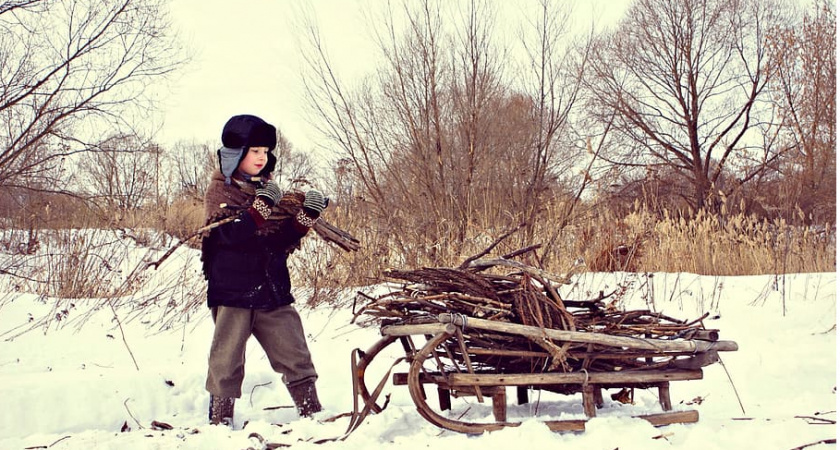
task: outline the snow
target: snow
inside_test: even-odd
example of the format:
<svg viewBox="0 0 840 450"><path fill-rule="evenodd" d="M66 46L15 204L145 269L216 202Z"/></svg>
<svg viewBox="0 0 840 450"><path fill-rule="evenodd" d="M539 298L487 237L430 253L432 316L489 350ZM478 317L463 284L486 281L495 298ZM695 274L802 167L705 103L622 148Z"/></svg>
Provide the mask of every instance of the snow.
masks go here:
<svg viewBox="0 0 840 450"><path fill-rule="evenodd" d="M114 310L92 299L58 299L14 291L12 277L0 275L0 331L0 449L234 449L259 448L255 432L270 442L300 448L331 448L345 450L408 448L508 449L527 443L538 448L589 449L788 449L836 437L836 360L836 273L807 273L778 276L713 277L688 274L585 273L562 293L569 299L584 299L601 290L622 289L622 307L651 309L690 321L709 311L706 327L720 329L721 339L738 342L739 351L720 354L724 363L705 367L703 380L671 382L671 398L675 410L697 409L700 422L657 427L631 416L661 412L655 390L635 390L635 404L617 403L605 395L605 405L586 424L586 432L550 432L539 420L585 419L579 395L563 396L546 392L531 392L532 403L518 406L509 391L508 420L522 421L522 425L480 435L466 435L438 428L419 415L405 387L387 383L379 402L390 394L390 402L381 414L371 415L347 439L316 444L319 439L342 436L350 418L329 419L354 408L349 363L353 348L367 349L379 339L378 329L351 324L351 301L357 290L372 292L382 286L348 289L338 308L329 305L309 310L299 306L319 376L318 391L325 410L312 419L299 419L278 374L273 372L255 339L249 342L242 398L237 401L234 429L207 424L206 364L213 326L206 308L173 319L173 309L163 301L147 301L141 312L136 306L141 299L114 302ZM197 270L196 252L184 246L147 279L150 286L182 279L185 267ZM453 397L451 417L478 422L493 421L491 403ZM372 389L401 352L397 343L379 355L368 371L368 385ZM57 302L66 310L61 320L38 321L55 315ZM154 420L173 426L171 430L151 427ZM301 306L309 293L301 288L297 294ZM808 449L835 448L835 444L816 444ZM185 290L202 288L196 280ZM406 371L403 363L393 370Z"/></svg>

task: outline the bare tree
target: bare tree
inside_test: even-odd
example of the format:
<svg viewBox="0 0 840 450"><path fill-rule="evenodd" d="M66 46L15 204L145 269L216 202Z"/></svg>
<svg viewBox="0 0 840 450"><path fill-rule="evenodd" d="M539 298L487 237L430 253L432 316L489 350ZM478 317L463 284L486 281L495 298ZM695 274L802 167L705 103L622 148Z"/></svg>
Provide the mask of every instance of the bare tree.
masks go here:
<svg viewBox="0 0 840 450"><path fill-rule="evenodd" d="M566 151L569 118L580 86L582 61L569 62L573 46L561 46L569 16L560 14L551 2L536 2L540 9L523 43L532 44L530 70L516 86L505 69L512 64L504 29L497 20L497 4L479 0L456 3L430 1L402 3L402 10L388 10L383 16L370 19L382 57L374 75L366 79L358 89L351 90L341 83L313 21L307 24L308 45L303 53L311 71L304 79L316 122L324 134L341 149L341 165L336 172L341 178L340 194L365 206L356 210L371 213L368 223L375 225L381 236L388 236L390 248L404 248L402 255L419 252L432 261L443 244L457 253L477 234L499 232L528 221L533 224L557 190L558 183L575 162Z"/></svg>
<svg viewBox="0 0 840 450"><path fill-rule="evenodd" d="M779 153L763 153L763 143L757 128L762 96L770 77L766 42L768 30L779 23L782 7L773 0L635 0L616 29L600 36L594 48L587 85L591 94L590 110L595 118L605 123L611 121L618 142L605 157L609 163L636 166L663 166L685 178L693 187L684 197L690 207L697 209L715 205L716 186L725 170L740 154L764 154L759 159L763 164L741 178L741 182L750 179L754 173L778 158Z"/></svg>
<svg viewBox="0 0 840 450"><path fill-rule="evenodd" d="M506 170L498 164L499 154L491 161L493 130L500 122L497 118L510 103L498 76L499 64L491 44L493 14L487 5L477 1L466 4L463 10L454 9L456 20L449 22L440 2L426 1L419 3L404 3L400 18L406 25L401 28L393 10L381 18L377 41L382 52L382 61L375 78L371 78L357 91L351 92L339 82L314 24L308 26L310 51L304 53L312 72L306 79L308 94L322 131L343 150L342 176L353 175L358 181L342 183L344 188L352 186L354 199L366 202L383 232L398 241L404 236L413 241L428 242L430 255L435 253L435 244L449 238L456 248L478 216L474 210L484 207L488 188ZM487 169L495 170L497 176L492 176Z"/></svg>
<svg viewBox="0 0 840 450"><path fill-rule="evenodd" d="M296 150L292 144L286 138L282 131L278 130L277 135L277 146L274 152L277 159L277 164L273 173L273 178L282 188L287 189L307 190L313 188L324 190L325 189L317 184L317 175L312 157L307 153Z"/></svg>
<svg viewBox="0 0 840 450"><path fill-rule="evenodd" d="M169 31L164 0L72 0L62 1L33 0L0 2L0 140L0 186L32 186L32 180L52 175L69 155L97 150L102 135L131 135L141 120L132 118L153 106L152 98L147 95L150 85L173 71L186 60ZM53 190L57 180L52 180Z"/></svg>
<svg viewBox="0 0 840 450"><path fill-rule="evenodd" d="M132 136L116 136L102 142L96 151L90 153L90 157L85 164L81 164L78 179L83 180L79 184L84 191L93 201L110 209L115 213L136 209L148 204L156 198L159 174L159 163L161 149L156 145L142 141Z"/></svg>
<svg viewBox="0 0 840 450"><path fill-rule="evenodd" d="M216 153L216 144L210 143L182 142L177 143L166 152L169 169L172 173L167 177L174 186L174 194L179 197L187 197L197 201L202 201L208 185L212 171L218 168Z"/></svg>
<svg viewBox="0 0 840 450"><path fill-rule="evenodd" d="M774 100L782 117L780 131L782 135L780 145L793 149L780 167L786 182L777 184L776 199L787 210L793 210L795 206L801 208L807 221L834 221L836 204L836 16L832 3L825 0L814 0L811 11L806 11L801 22L778 28L771 37L770 43L773 54L774 77L771 86Z"/></svg>
<svg viewBox="0 0 840 450"><path fill-rule="evenodd" d="M574 145L572 118L578 103L592 42L591 35L577 41L571 30L571 6L547 0L538 0L536 14L527 21L528 26L520 31L520 39L527 58L527 64L521 82L524 90L531 98L529 116L534 128L526 157L531 167L530 175L522 202L526 222L529 226L529 242L541 205L557 194L552 188L566 183L558 183L558 178L566 178L570 183L578 171L572 169L582 163L580 151ZM562 223L557 224L557 233L565 226L572 212L573 199ZM580 178L583 184L578 191L579 198L588 179L585 175Z"/></svg>

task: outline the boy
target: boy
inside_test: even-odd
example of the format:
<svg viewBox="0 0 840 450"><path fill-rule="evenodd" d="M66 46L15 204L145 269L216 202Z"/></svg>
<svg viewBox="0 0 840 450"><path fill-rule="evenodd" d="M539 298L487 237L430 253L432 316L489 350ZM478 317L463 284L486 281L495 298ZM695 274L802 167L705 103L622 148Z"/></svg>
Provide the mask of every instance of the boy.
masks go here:
<svg viewBox="0 0 840 450"><path fill-rule="evenodd" d="M206 388L210 393L209 418L212 424L222 423L232 426L235 399L240 397L244 371L246 342L252 334L265 352L273 369L281 374L300 415L310 417L321 409L315 386L317 375L310 355L299 315L291 305L293 301L287 258L318 219L326 204L324 196L318 191L307 191L301 210L293 217L269 220L273 206L281 199L282 191L270 180L277 158L271 153L276 145L276 128L258 117L251 115L238 115L229 119L223 128L222 139L223 146L217 153L220 169L213 174L205 199L206 224L213 223L232 214L238 214L238 219L212 229L202 242L202 257L204 273L208 283L207 300L215 326L210 353Z"/></svg>

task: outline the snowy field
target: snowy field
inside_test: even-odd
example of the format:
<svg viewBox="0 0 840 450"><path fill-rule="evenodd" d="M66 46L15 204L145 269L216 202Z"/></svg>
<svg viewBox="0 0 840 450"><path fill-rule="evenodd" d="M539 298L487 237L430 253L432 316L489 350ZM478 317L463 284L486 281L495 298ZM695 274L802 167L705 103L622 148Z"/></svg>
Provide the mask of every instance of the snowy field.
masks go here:
<svg viewBox="0 0 840 450"><path fill-rule="evenodd" d="M165 301L149 301L140 314L136 306L140 298L94 309L90 300L61 301L32 294L15 292L16 279L0 274L0 330L0 449L261 449L253 432L272 442L303 448L354 450L405 448L509 449L527 443L537 449L791 449L814 443L809 449L836 448L836 444L823 442L836 439L836 273L791 274L786 276L708 277L686 274L619 274L583 274L563 294L570 299L587 299L589 293L625 286L624 308L649 308L688 321L710 312L706 327L720 329L721 339L737 341L740 351L721 353L723 363L704 368L704 380L672 382L671 397L675 410L694 408L700 413L699 423L657 427L630 416L660 412L655 389L635 391L635 405L614 402L605 394L605 406L586 425L586 432L551 433L539 419L585 419L579 395L531 394L539 400L539 418L533 416L535 404L515 406L515 395L509 394L509 418L524 422L518 427L472 436L439 429L419 416L405 386L386 385L383 394L390 394L390 403L382 414L372 415L346 440L315 444L316 440L343 435L349 419L326 420L353 409L350 357L353 348L366 349L378 339L378 330L350 325L351 307L300 310L320 379L317 386L325 410L312 419L298 419L284 387L253 338L249 344L243 395L236 405L235 429L207 424L206 362L212 334L212 321L203 306L190 316L173 319ZM146 281L150 285L171 283L176 273L197 273L197 252L182 248ZM477 405L474 400L453 399L453 416L481 422L493 418L489 402ZM370 367L368 385L376 383L399 353L381 353L377 358L383 365ZM357 289L352 289L340 303L349 306ZM202 283L191 281L183 289L202 289ZM308 293L298 292L300 305Z"/></svg>

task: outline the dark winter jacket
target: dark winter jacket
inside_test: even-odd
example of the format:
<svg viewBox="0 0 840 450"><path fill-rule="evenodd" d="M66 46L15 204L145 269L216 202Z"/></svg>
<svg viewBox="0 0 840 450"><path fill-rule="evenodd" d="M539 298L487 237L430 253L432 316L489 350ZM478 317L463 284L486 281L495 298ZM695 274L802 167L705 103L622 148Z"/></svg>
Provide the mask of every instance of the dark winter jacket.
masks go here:
<svg viewBox="0 0 840 450"><path fill-rule="evenodd" d="M308 229L299 225L293 217L278 222L272 220L270 224L260 223L252 210L242 209L236 220L212 229L202 242L202 254L205 276L208 281L207 300L209 307L228 306L255 309L271 309L294 302L287 262L288 255L296 248ZM208 197L212 196L216 188L230 190L237 187L223 184L224 178L215 177L208 191ZM254 197L250 195L245 204L235 206L241 208L249 206ZM239 196L227 195L227 201L237 200Z"/></svg>
<svg viewBox="0 0 840 450"><path fill-rule="evenodd" d="M256 234L258 228L254 218L245 210L240 215L239 220L221 226L211 231L204 243L206 275L208 282L207 300L209 307L220 306L229 306L256 309L270 309L294 302L287 262L288 254L298 243L304 234L294 224L294 219L288 219L273 233L265 236Z"/></svg>

